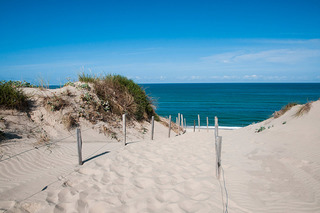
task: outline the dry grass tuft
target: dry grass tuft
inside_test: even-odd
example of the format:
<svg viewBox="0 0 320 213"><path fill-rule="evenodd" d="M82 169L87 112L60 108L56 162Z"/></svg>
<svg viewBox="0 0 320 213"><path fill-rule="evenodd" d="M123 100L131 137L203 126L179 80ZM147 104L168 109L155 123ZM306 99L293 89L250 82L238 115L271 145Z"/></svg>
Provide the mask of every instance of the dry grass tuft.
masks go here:
<svg viewBox="0 0 320 213"><path fill-rule="evenodd" d="M66 100L65 100L60 96L55 95L51 97L44 97L43 102L44 105L48 110L53 111L57 111L68 105Z"/></svg>
<svg viewBox="0 0 320 213"><path fill-rule="evenodd" d="M64 115L62 119L62 122L68 131L69 131L73 128L77 126L78 124L77 118L70 113L68 113Z"/></svg>
<svg viewBox="0 0 320 213"><path fill-rule="evenodd" d="M286 106L282 107L283 108L279 111L274 112L273 117L276 118L277 118L283 115L284 114L294 106L298 105L296 104L298 103L288 103Z"/></svg>
<svg viewBox="0 0 320 213"><path fill-rule="evenodd" d="M296 112L294 116L297 117L299 117L306 113L308 113L310 111L312 104L313 103L309 102L301 106L300 107L297 112Z"/></svg>

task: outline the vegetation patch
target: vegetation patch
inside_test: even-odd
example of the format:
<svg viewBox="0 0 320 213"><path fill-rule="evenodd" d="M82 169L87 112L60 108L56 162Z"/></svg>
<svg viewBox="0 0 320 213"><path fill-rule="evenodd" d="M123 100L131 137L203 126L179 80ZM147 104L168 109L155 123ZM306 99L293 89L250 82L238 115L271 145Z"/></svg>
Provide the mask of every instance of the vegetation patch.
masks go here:
<svg viewBox="0 0 320 213"><path fill-rule="evenodd" d="M62 98L61 96L54 95L51 97L45 97L43 101L44 104L48 110L53 111L57 111L61 109L66 106L67 106L67 101Z"/></svg>
<svg viewBox="0 0 320 213"><path fill-rule="evenodd" d="M312 104L313 103L309 102L299 107L298 111L296 112L294 116L297 117L299 117L306 113L308 113L310 111Z"/></svg>
<svg viewBox="0 0 320 213"><path fill-rule="evenodd" d="M283 108L279 111L274 112L273 117L276 118L277 118L283 115L284 114L294 106L298 105L296 104L298 103L288 103L286 106L282 107Z"/></svg>
<svg viewBox="0 0 320 213"><path fill-rule="evenodd" d="M70 113L68 113L64 115L62 119L62 122L68 131L70 131L70 130L78 125L78 121L76 117L77 116L74 116Z"/></svg>
<svg viewBox="0 0 320 213"><path fill-rule="evenodd" d="M12 81L1 81L0 84L0 108L7 109L15 109L23 111L27 111L29 107L28 100L27 96L23 93L23 91Z"/></svg>
<svg viewBox="0 0 320 213"><path fill-rule="evenodd" d="M155 116L155 120L160 121L159 117L154 111L151 99L147 96L144 90L137 84L132 80L120 75L109 75L97 77L97 76L89 74L82 73L78 75L79 81L86 83L89 87L88 83L93 83L93 90L103 104L103 108L106 109L114 114L121 116L122 114L126 113L128 119L133 118L139 121L144 120L142 119L149 120L153 116ZM90 101L88 97L85 97L87 103ZM88 89L81 86L82 89Z"/></svg>
<svg viewBox="0 0 320 213"><path fill-rule="evenodd" d="M257 128L255 132L257 133L261 132L266 129L264 126L261 126L258 130Z"/></svg>

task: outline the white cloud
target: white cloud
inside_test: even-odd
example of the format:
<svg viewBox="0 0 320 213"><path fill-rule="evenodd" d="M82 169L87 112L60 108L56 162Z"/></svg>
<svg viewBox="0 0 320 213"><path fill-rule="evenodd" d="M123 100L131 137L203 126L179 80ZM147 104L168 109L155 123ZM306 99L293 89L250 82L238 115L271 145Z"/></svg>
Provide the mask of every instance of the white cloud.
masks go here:
<svg viewBox="0 0 320 213"><path fill-rule="evenodd" d="M250 52L246 52L242 51L230 52L219 54L214 55L201 58L203 62L216 63L220 63L224 64L229 63L248 63L252 62L273 63L295 63L302 62L308 59L315 59L320 57L320 50L316 49L275 49L271 50L260 51Z"/></svg>

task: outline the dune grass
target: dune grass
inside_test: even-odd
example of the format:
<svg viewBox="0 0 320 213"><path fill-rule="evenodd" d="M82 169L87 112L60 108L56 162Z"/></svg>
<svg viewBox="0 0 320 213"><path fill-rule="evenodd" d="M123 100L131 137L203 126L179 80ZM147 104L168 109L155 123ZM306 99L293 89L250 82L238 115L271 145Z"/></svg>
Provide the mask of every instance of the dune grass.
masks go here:
<svg viewBox="0 0 320 213"><path fill-rule="evenodd" d="M19 110L24 111L28 110L29 106L27 97L19 87L12 81L1 81L0 84L0 108L7 109L15 109Z"/></svg>
<svg viewBox="0 0 320 213"><path fill-rule="evenodd" d="M305 104L301 106L300 106L296 113L294 115L295 117L299 117L306 113L308 113L310 111L312 104L313 103L309 102Z"/></svg>
<svg viewBox="0 0 320 213"><path fill-rule="evenodd" d="M99 79L96 75L88 74L87 74L83 72L79 74L78 73L78 78L80 82L89 83L93 83L97 80Z"/></svg>
<svg viewBox="0 0 320 213"><path fill-rule="evenodd" d="M284 114L294 106L298 105L296 104L298 103L289 103L283 107L282 108L280 111L276 111L274 114L274 118L277 118L283 115Z"/></svg>
<svg viewBox="0 0 320 213"><path fill-rule="evenodd" d="M149 119L153 116L155 116L155 119L159 121L159 116L155 112L152 106L152 100L148 97L143 89L136 83L132 80L120 75L111 75L111 74L98 77L96 75L81 73L78 76L79 81L87 83L93 83L94 90L97 95L101 100L110 104L111 111L116 114L120 115L124 113L127 113L129 117L133 115L136 120L140 121L144 119Z"/></svg>

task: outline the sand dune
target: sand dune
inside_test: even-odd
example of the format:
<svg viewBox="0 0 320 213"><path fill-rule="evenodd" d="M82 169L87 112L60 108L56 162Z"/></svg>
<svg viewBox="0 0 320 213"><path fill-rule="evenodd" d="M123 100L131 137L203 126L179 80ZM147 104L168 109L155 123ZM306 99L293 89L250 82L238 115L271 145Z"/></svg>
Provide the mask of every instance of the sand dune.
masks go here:
<svg viewBox="0 0 320 213"><path fill-rule="evenodd" d="M228 194L225 193L223 176L220 181L215 178L215 162L214 135L212 131L190 132L177 137L167 138L165 128L155 128L162 134L153 141L147 140L136 141L124 147L114 147L111 152L100 156L89 161L82 166L75 166L76 156L68 151L68 147L75 144L66 143L54 148L53 155L46 156L45 152L33 152L18 160L0 164L1 176L1 197L0 208L9 212L193 212L222 212L227 203L227 212L320 212L320 130L320 101L313 103L310 112L300 117L293 116L300 106L295 107L277 119L272 118L260 123L237 130L219 131L223 138L222 147L222 163L226 187ZM25 185L35 185L41 190L51 173L57 174L54 169L50 168L51 164L60 165L55 169L63 172L69 170L74 172L59 179L53 175L56 181L43 190L20 202L16 202L33 189ZM87 155L99 146L93 142L88 149ZM255 131L263 126L265 130L258 132ZM70 159L62 159L66 155L70 155ZM101 152L112 148L107 147ZM15 196L10 195L11 191Z"/></svg>

